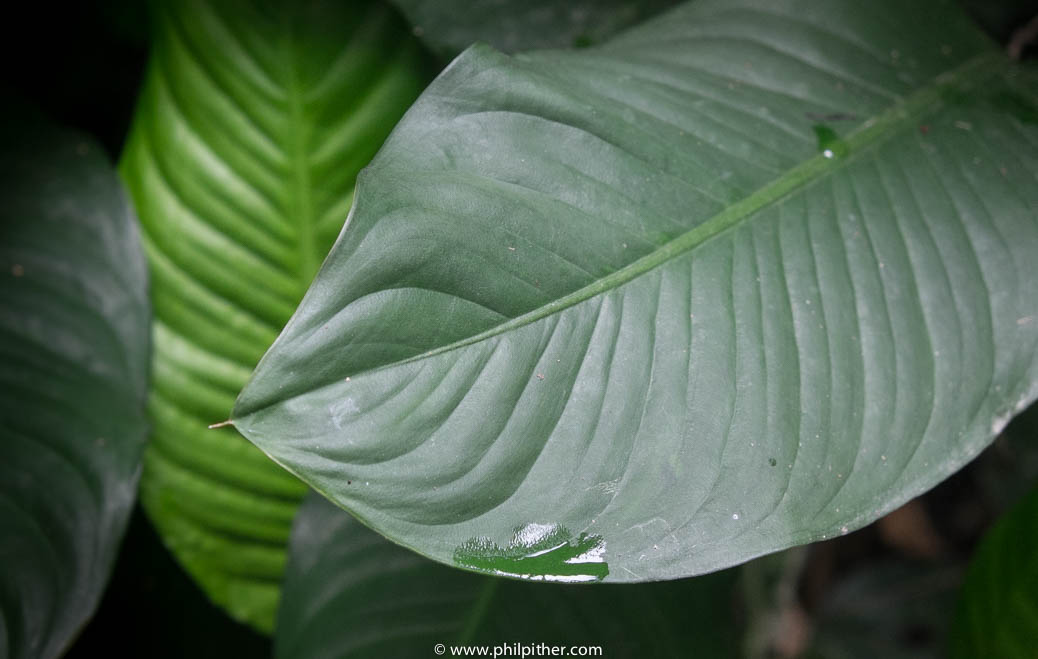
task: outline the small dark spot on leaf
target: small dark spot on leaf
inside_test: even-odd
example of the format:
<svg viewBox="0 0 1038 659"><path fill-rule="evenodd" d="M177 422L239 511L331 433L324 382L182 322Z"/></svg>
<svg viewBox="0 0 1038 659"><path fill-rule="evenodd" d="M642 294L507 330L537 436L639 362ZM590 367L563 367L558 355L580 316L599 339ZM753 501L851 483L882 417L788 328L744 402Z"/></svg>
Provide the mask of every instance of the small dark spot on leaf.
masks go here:
<svg viewBox="0 0 1038 659"><path fill-rule="evenodd" d="M582 34L575 37L572 44L573 48L586 48L592 46L594 43L593 39L588 35Z"/></svg>
<svg viewBox="0 0 1038 659"><path fill-rule="evenodd" d="M773 457L771 458L769 458L769 465L773 467L777 465L777 460Z"/></svg>

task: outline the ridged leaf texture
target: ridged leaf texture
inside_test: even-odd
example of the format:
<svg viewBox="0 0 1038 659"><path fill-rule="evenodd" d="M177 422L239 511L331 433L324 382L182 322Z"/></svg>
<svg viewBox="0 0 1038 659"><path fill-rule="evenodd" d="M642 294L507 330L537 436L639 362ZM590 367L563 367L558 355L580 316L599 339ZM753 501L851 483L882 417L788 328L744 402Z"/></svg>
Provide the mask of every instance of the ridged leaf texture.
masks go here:
<svg viewBox="0 0 1038 659"><path fill-rule="evenodd" d="M694 647L696 655L718 659L737 656L736 600L732 597L736 573L729 571L694 580L626 586L584 587L543 586L482 576L444 567L387 541L318 495L306 499L294 525L282 607L279 611L274 656L281 659L412 657L434 656L435 644L504 646L515 652L515 645L598 646L605 656L638 657L683 657Z"/></svg>
<svg viewBox="0 0 1038 659"><path fill-rule="evenodd" d="M300 307L239 397L233 417L241 432L280 463L387 537L445 563L516 577L569 578L569 562L517 563L516 530L537 524L564 527L572 539L598 537L609 581L659 580L708 572L792 545L833 537L867 524L937 483L974 457L1038 392L1038 106L1035 70L1015 67L948 2L699 1L688 3L597 48L507 56L477 45L455 60L413 106L360 179L348 224Z"/></svg>
<svg viewBox="0 0 1038 659"><path fill-rule="evenodd" d="M1038 487L1008 513L984 536L971 561L960 594L956 616L949 639L949 655L956 658L983 657L1000 657L1008 659L1033 657L1038 644Z"/></svg>
<svg viewBox="0 0 1038 659"><path fill-rule="evenodd" d="M92 139L11 112L8 103L0 133L0 373L0 658L47 659L60 656L95 610L108 579L136 496L147 432L145 404L150 333L146 266L135 219L114 168Z"/></svg>
<svg viewBox="0 0 1038 659"><path fill-rule="evenodd" d="M424 84L420 47L391 9L375 2L191 1L154 4L154 45L138 109L120 167L140 215L152 276L155 351L149 408L154 436L146 458L141 499L167 545L211 597L236 617L264 630L271 627L292 518L305 487L228 428L207 430L207 425L227 419L236 393L291 314L342 225L351 202L354 180Z"/></svg>

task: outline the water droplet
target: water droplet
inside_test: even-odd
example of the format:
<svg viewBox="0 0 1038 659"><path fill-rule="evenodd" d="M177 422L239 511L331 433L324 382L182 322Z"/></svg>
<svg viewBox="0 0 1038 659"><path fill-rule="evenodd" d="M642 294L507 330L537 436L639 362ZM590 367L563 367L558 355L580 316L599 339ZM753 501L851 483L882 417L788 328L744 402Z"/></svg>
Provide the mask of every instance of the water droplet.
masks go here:
<svg viewBox="0 0 1038 659"><path fill-rule="evenodd" d="M733 513L732 515L732 519L735 520L739 520L740 516L738 513Z"/></svg>
<svg viewBox="0 0 1038 659"><path fill-rule="evenodd" d="M514 529L512 539L505 547L501 547L487 537L474 537L455 550L454 557L455 564L491 574L538 581L575 582L600 581L609 573L607 564L604 559L605 543L601 536L582 533L575 541L566 527L556 524L529 523Z"/></svg>
<svg viewBox="0 0 1038 659"><path fill-rule="evenodd" d="M817 139L817 147L819 152L827 159L836 159L845 157L849 154L850 149L846 142L840 138L838 134L831 128L824 124L814 124L812 128Z"/></svg>

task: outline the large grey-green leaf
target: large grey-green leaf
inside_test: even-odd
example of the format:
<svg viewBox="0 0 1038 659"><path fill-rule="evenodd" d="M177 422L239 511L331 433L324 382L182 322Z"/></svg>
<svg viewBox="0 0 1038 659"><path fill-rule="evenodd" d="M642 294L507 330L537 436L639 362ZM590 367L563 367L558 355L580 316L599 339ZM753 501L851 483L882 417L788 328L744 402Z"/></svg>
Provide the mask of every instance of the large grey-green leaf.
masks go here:
<svg viewBox="0 0 1038 659"><path fill-rule="evenodd" d="M446 568L390 543L315 494L305 501L296 519L275 639L275 656L284 659L433 656L436 643L444 644L446 656L453 656L449 646L476 645L517 648L513 645L597 646L603 657L675 657L692 655L719 659L736 655L739 644L735 621L734 572L728 571L697 579L630 586L581 587L543 586L471 574Z"/></svg>
<svg viewBox="0 0 1038 659"><path fill-rule="evenodd" d="M7 116L0 133L0 337L0 657L47 659L59 655L94 611L108 578L135 498L146 434L144 407L149 347L149 315L145 264L133 215L115 172L97 144L81 135Z"/></svg>
<svg viewBox="0 0 1038 659"><path fill-rule="evenodd" d="M271 628L292 518L305 488L230 429L206 430L207 425L227 419L238 390L292 312L346 217L357 171L364 166L424 84L421 50L402 22L381 2L195 1L155 3L154 49L132 132L120 165L139 212L152 274L155 315L153 391L148 406L154 426L142 484L142 500L168 546L211 597L237 617L265 630Z"/></svg>
<svg viewBox="0 0 1038 659"><path fill-rule="evenodd" d="M408 113L360 180L350 220L302 304L235 404L234 422L246 436L279 462L385 535L440 561L509 574L569 575L563 554L532 569L515 558L529 548L511 535L530 524L566 527L574 542L595 537L612 581L662 580L710 571L774 550L847 532L868 523L931 487L972 458L1038 391L1038 107L1035 71L1012 67L948 2L703 1L690 3L599 48L508 57L481 46L456 59Z"/></svg>
<svg viewBox="0 0 1038 659"><path fill-rule="evenodd" d="M949 653L953 658L998 657L1008 659L1033 657L1038 646L1038 488L1036 488L985 535L971 563L962 588L955 620L950 636Z"/></svg>
<svg viewBox="0 0 1038 659"><path fill-rule="evenodd" d="M506 52L555 47L560 48L579 47L601 42L616 32L646 19L676 4L678 0L571 0L565 3L554 0L461 0L394 0L414 26L414 33L419 36L437 52L453 56L476 42L485 42Z"/></svg>

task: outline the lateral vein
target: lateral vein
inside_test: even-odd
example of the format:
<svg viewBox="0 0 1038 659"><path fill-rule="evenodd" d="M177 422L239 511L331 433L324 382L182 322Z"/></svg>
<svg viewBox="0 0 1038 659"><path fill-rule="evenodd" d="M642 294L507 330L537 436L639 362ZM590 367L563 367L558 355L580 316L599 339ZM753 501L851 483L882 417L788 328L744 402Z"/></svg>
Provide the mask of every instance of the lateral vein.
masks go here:
<svg viewBox="0 0 1038 659"><path fill-rule="evenodd" d="M564 296L473 336L403 359L353 374L372 373L425 359L483 341L530 324L621 286L654 269L695 249L741 225L759 211L854 161L864 152L881 144L906 125L910 125L941 104L941 96L950 89L965 90L982 82L1004 64L1004 57L999 51L991 51L973 57L957 67L938 76L931 82L877 116L867 120L844 138L849 154L840 158L828 158L821 153L801 163L783 175L719 212L701 224L666 243L650 253L616 271ZM271 405L315 391L312 389L249 411L248 416Z"/></svg>

